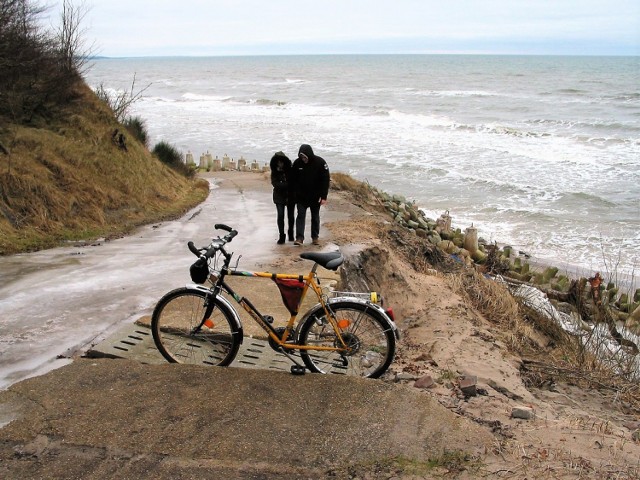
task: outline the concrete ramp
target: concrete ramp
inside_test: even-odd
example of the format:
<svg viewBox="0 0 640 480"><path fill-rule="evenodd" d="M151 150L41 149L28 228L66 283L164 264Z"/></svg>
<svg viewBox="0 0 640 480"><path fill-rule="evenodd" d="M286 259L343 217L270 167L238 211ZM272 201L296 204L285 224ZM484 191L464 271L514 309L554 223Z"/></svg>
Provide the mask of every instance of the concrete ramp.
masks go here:
<svg viewBox="0 0 640 480"><path fill-rule="evenodd" d="M83 359L44 375L19 382L0 394L0 411L11 409L14 419L0 430L0 476L4 479L43 478L124 479L226 478L241 479L374 478L365 473L382 468L388 478L396 475L390 467L396 459L417 468L417 478L430 478L429 461L458 454L457 459L472 458L491 446L493 437L481 427L441 406L437 400L414 388L382 381L335 375L303 375L253 368L216 368L174 364L146 365L131 360Z"/></svg>

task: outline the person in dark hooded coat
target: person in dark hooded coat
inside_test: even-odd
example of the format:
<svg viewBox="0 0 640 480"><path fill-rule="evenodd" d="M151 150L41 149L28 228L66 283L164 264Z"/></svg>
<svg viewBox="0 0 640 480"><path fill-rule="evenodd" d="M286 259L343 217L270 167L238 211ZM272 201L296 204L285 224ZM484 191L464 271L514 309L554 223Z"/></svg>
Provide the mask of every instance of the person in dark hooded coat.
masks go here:
<svg viewBox="0 0 640 480"><path fill-rule="evenodd" d="M292 177L295 190L297 211L296 224L296 236L295 245L302 245L305 237L306 212L308 208L311 215L311 238L314 245L319 245L320 219L320 206L326 204L330 182L330 173L327 163L322 157L315 155L310 145L304 144L299 147L298 157L294 162L292 168L293 175Z"/></svg>
<svg viewBox="0 0 640 480"><path fill-rule="evenodd" d="M292 181L292 162L283 152L279 151L274 154L270 161L271 177L271 181L273 188L273 201L276 206L277 212L277 223L279 234L278 244L285 244L285 209L287 214L288 232L289 241L294 241L293 235L295 220L295 200Z"/></svg>

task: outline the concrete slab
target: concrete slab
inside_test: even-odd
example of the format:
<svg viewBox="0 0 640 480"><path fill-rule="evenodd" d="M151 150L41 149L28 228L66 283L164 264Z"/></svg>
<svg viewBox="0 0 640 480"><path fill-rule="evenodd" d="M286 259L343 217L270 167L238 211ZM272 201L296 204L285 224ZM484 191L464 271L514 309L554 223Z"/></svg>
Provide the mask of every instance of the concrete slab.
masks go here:
<svg viewBox="0 0 640 480"><path fill-rule="evenodd" d="M157 349L154 343L150 326L138 323L126 325L109 337L89 349L84 355L89 358L118 358L127 359L150 365L165 364L167 362ZM264 369L290 372L293 362L283 354L272 349L266 340L245 336L237 355L231 366L243 368ZM345 367L335 365L329 370L335 374L345 374ZM303 363L298 354L291 354L299 364Z"/></svg>
<svg viewBox="0 0 640 480"><path fill-rule="evenodd" d="M106 339L88 350L85 355L90 358L122 358L137 361L144 364L162 364L167 363L155 346L150 327L138 324L131 324L124 327ZM285 371L289 372L292 362L283 354L273 350L265 340L248 337L246 336L232 365L236 367L247 368L255 368Z"/></svg>

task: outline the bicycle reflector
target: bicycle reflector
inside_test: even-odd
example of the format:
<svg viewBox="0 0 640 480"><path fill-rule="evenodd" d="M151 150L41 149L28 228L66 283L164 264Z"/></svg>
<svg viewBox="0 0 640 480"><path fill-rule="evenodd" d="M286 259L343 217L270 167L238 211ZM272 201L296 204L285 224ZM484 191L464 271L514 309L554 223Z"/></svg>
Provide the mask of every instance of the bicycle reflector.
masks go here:
<svg viewBox="0 0 640 480"><path fill-rule="evenodd" d="M191 265L190 270L190 274L192 281L198 284L203 284L207 279L209 275L209 270L207 262L201 263L198 261Z"/></svg>
<svg viewBox="0 0 640 480"><path fill-rule="evenodd" d="M390 306L389 308L385 309L385 312L394 323L395 321L393 310Z"/></svg>
<svg viewBox="0 0 640 480"><path fill-rule="evenodd" d="M350 321L346 319L342 319L337 322L338 327L343 330L349 327L350 323L351 323Z"/></svg>
<svg viewBox="0 0 640 480"><path fill-rule="evenodd" d="M214 325L213 321L209 318L203 322L203 325L211 329L212 327L213 329Z"/></svg>

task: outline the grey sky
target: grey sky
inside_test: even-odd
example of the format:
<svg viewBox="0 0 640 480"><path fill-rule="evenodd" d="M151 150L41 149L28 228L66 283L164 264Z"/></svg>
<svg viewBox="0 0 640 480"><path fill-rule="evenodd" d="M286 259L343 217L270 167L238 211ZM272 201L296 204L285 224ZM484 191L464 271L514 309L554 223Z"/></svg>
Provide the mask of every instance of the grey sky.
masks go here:
<svg viewBox="0 0 640 480"><path fill-rule="evenodd" d="M298 0L158 0L154 1L128 0L85 0L87 12L83 25L86 29L85 38L95 44L96 53L104 56L237 55L340 53L458 53L640 55L640 1L636 0ZM59 0L51 12L51 22L56 23Z"/></svg>

